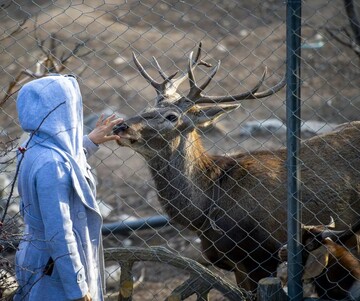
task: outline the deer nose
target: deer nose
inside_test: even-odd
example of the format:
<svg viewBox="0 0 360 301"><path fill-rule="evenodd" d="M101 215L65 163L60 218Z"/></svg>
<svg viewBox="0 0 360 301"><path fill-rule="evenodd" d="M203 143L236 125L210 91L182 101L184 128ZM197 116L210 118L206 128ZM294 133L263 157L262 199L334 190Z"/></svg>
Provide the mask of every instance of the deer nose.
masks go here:
<svg viewBox="0 0 360 301"><path fill-rule="evenodd" d="M120 133L119 132L127 130L129 127L126 123L122 123L117 125L113 128L113 133L116 134Z"/></svg>

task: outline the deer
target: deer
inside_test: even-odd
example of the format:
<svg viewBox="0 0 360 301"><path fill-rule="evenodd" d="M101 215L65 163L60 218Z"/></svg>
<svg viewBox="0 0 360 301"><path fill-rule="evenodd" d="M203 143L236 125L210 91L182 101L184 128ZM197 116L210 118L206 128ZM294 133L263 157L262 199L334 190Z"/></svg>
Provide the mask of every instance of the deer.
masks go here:
<svg viewBox="0 0 360 301"><path fill-rule="evenodd" d="M215 96L207 95L204 91L214 77L220 66L220 61L214 66L201 59L201 42L194 58L192 51L188 57L187 72L177 76L177 71L169 76L162 70L158 62L154 57L154 65L161 77L161 81L154 80L147 72L133 51L133 61L142 76L156 91L155 105L150 105L134 116L127 118L120 124L113 128L113 133L122 137L118 143L121 147L128 147L143 157L146 161L157 190L159 203L171 222L194 232L201 241L202 253L209 262L219 268L234 272L237 285L249 291L256 290L258 281L275 273L279 262L277 252L287 239L287 170L286 166L287 152L285 147L273 151L265 150L219 155L212 154L206 151L201 140L200 129L210 125L219 117L240 107L243 100L256 100L266 98L280 91L285 85L284 79L270 88L261 91L266 75L266 68L257 84L249 90L236 95ZM329 133L313 137L302 142L300 158L302 222L308 224L324 224L328 216L335 216L339 229L353 223L359 218L360 206L360 155L360 122L351 122L340 126ZM210 68L209 74L202 84L197 83L194 74L195 69L200 65ZM189 93L178 92L178 88L186 79L189 83Z"/></svg>

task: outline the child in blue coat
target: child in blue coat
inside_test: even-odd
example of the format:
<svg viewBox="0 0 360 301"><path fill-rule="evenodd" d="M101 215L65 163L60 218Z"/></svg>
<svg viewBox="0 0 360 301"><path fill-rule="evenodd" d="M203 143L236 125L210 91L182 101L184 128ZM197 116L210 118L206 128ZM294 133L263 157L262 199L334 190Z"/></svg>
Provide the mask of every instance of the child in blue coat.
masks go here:
<svg viewBox="0 0 360 301"><path fill-rule="evenodd" d="M94 153L102 142L118 139L117 135L108 135L113 127L122 121L112 116L105 119L100 117L96 127L88 136L83 136L83 115L82 98L78 84L74 76L52 75L34 80L24 85L19 92L17 106L19 121L23 130L30 133L29 139L23 145L18 155L19 172L18 177L18 187L21 200L20 209L25 224L24 233L16 255L16 273L19 289L14 299L34 301L43 300L61 301L70 300L99 301L103 300L104 279L104 268L101 231L102 220L96 200L95 183L85 158Z"/></svg>

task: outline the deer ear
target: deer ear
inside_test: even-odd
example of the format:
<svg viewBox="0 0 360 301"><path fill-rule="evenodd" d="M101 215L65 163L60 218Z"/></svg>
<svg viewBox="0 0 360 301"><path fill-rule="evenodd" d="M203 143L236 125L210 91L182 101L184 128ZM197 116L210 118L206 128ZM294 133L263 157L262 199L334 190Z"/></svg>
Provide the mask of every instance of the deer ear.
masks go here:
<svg viewBox="0 0 360 301"><path fill-rule="evenodd" d="M308 279L313 278L319 275L326 267L328 265L329 253L326 247L322 246L310 252L304 268L304 273L302 279L304 280Z"/></svg>
<svg viewBox="0 0 360 301"><path fill-rule="evenodd" d="M215 119L219 117L223 114L227 112L229 112L236 109L240 107L240 104L215 104L213 105L195 105L189 109L186 113L192 120L194 120L197 125L206 126L210 125Z"/></svg>

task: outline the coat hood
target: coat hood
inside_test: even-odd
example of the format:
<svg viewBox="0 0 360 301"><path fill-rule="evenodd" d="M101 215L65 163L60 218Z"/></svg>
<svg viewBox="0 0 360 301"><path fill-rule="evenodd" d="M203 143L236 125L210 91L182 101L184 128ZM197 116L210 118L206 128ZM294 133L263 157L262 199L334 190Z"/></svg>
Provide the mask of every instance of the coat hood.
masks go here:
<svg viewBox="0 0 360 301"><path fill-rule="evenodd" d="M27 132L34 133L37 137L44 138L44 144L50 143L77 159L82 159L83 155L82 138L83 140L83 118L82 99L78 83L73 76L53 75L46 77L34 80L24 85L19 92L17 102L17 108L19 121L23 130Z"/></svg>

